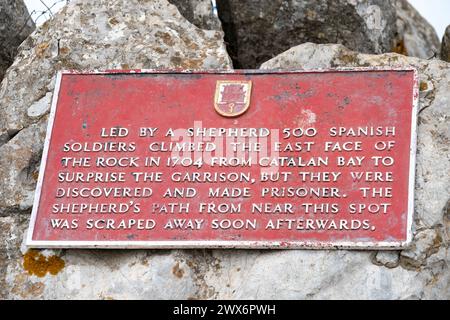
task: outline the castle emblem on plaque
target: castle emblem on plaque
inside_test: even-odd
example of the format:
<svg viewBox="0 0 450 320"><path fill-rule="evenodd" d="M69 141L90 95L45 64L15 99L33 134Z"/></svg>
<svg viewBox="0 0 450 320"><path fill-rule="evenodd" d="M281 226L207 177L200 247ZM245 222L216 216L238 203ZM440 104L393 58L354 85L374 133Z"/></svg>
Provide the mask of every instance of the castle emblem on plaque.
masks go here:
<svg viewBox="0 0 450 320"><path fill-rule="evenodd" d="M220 115L227 117L235 117L240 115L247 111L250 105L250 101L252 82L250 81L222 81L218 80L216 84L215 99L214 103L215 109Z"/></svg>

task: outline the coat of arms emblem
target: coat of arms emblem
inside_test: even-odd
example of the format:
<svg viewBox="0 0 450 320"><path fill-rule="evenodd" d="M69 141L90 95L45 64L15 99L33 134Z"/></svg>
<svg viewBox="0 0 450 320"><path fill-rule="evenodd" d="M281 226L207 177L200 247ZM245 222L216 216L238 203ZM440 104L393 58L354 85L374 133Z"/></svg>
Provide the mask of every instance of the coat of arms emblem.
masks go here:
<svg viewBox="0 0 450 320"><path fill-rule="evenodd" d="M251 81L236 81L232 80L224 81L219 80L216 84L215 100L214 102L215 110L221 115L227 117L235 117L240 115L244 113L249 108L250 102L251 91L252 83Z"/></svg>

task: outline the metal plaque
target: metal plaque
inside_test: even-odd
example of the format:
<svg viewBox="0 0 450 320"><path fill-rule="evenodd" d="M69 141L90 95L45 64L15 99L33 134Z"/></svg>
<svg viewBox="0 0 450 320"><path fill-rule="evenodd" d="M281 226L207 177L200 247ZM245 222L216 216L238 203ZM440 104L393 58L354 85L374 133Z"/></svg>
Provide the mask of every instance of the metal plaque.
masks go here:
<svg viewBox="0 0 450 320"><path fill-rule="evenodd" d="M150 70L91 72L60 72L57 78L27 242L29 247L90 248L399 248L410 243L413 205L417 102L418 98L417 75L415 69L358 69L294 71L241 70L237 71L158 71Z"/></svg>

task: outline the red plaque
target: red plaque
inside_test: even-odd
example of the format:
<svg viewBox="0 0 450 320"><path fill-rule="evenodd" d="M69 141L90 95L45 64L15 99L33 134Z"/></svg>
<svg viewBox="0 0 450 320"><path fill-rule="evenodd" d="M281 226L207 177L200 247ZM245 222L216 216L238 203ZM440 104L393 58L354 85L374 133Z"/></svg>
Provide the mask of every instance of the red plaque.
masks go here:
<svg viewBox="0 0 450 320"><path fill-rule="evenodd" d="M144 248L236 247L245 248L401 248L410 241L413 206L415 144L418 90L415 69L349 69L321 71L235 71L189 72L115 71L96 73L60 72L56 85L27 243L31 247Z"/></svg>

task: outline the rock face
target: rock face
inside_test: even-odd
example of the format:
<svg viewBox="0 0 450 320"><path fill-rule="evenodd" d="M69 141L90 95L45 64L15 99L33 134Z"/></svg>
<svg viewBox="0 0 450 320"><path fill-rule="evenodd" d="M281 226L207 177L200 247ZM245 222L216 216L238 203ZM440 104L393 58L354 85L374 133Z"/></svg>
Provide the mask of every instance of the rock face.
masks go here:
<svg viewBox="0 0 450 320"><path fill-rule="evenodd" d="M394 2L387 0L295 0L291 1L277 0L250 0L246 1L234 0L218 0L219 15L226 34L226 40L229 44L228 49L236 68L255 68L263 62L288 49L293 46L306 42L323 43L337 43L359 52L372 53L397 52L428 59L437 50L439 42L433 28L404 0L398 0Z"/></svg>
<svg viewBox="0 0 450 320"><path fill-rule="evenodd" d="M29 34L34 30L35 26L23 1L24 0L2 0L0 3L0 82L3 77L6 70L13 62L18 47Z"/></svg>
<svg viewBox="0 0 450 320"><path fill-rule="evenodd" d="M446 29L443 37L442 42L440 54L440 58L445 61L450 62L450 24Z"/></svg>
<svg viewBox="0 0 450 320"><path fill-rule="evenodd" d="M50 97L57 69L66 68L89 69L126 68L230 68L230 61L225 52L221 32L199 30L183 18L176 8L164 0L134 1L74 1L28 39L6 76L0 92L0 128L6 137L0 151L0 298L23 299L47 298L76 299L183 299L191 298L302 299L352 298L365 299L450 299L450 283L448 247L450 238L449 163L448 159L450 94L448 88L450 81L450 64L437 60L423 60L395 54L370 55L353 52L340 45L317 45L308 43L293 48L263 64L262 68L325 68L345 66L415 66L420 74L420 104L414 235L413 245L408 250L385 252L370 251L252 250L48 250L28 252L22 242L27 229L37 169L41 154Z"/></svg>
<svg viewBox="0 0 450 320"><path fill-rule="evenodd" d="M417 11L407 0L395 0L394 3L397 17L396 21L397 31L395 52L401 53L410 56L424 58L424 59L432 57L438 53L440 44L439 39L434 29Z"/></svg>
<svg viewBox="0 0 450 320"><path fill-rule="evenodd" d="M221 30L221 24L216 11L216 14L212 5L211 0L167 0L171 3L175 5L183 16L189 21L198 27L202 29L211 30Z"/></svg>

